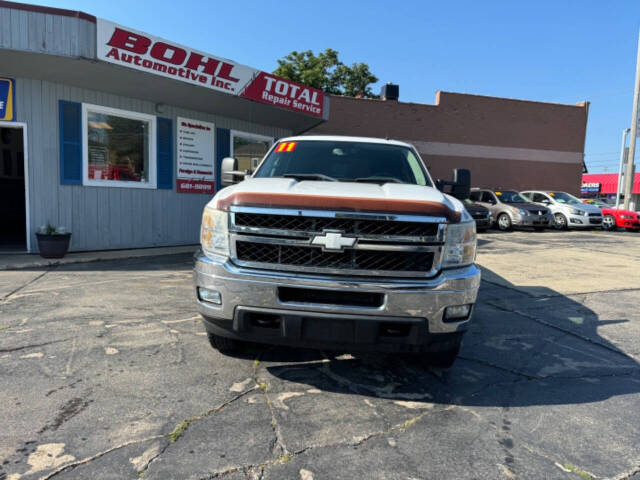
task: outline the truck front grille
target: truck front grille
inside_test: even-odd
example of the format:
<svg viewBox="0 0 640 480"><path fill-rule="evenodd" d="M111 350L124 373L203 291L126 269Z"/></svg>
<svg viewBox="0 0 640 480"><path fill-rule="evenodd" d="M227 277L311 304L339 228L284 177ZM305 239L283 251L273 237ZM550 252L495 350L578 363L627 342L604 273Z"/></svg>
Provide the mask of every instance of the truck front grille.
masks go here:
<svg viewBox="0 0 640 480"><path fill-rule="evenodd" d="M363 235L402 236L412 236L419 237L436 236L439 224L418 222L373 220L345 218L300 216L269 214L235 213L235 225L239 226L275 230L287 230L299 232L306 232L321 233L326 230L339 230L346 234Z"/></svg>
<svg viewBox="0 0 640 480"><path fill-rule="evenodd" d="M256 243L245 241L236 241L236 252L238 260L267 264L278 264L284 267L291 266L311 267L335 269L401 271L425 272L431 270L433 261L433 252L378 251L349 249L342 252L326 252L317 247L296 246L286 245Z"/></svg>
<svg viewBox="0 0 640 480"><path fill-rule="evenodd" d="M398 216L363 213L348 214L313 210L283 210L233 206L229 220L231 260L238 266L281 271L304 272L312 274L352 275L361 276L428 277L436 274L440 267L445 231L444 219L411 215ZM325 248L316 241L326 241L329 231L354 240L341 250Z"/></svg>

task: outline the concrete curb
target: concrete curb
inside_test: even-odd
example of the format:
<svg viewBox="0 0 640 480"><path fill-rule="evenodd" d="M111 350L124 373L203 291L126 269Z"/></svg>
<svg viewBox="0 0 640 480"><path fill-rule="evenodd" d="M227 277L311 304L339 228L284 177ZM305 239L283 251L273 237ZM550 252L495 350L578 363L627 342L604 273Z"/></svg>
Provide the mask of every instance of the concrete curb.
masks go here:
<svg viewBox="0 0 640 480"><path fill-rule="evenodd" d="M58 259L46 259L41 257L37 254L12 254L0 255L0 271L7 270L18 270L32 268L42 268L60 265L95 262L101 261L137 258L153 256L174 255L188 253L195 253L199 246L197 244L171 247L158 247L122 250L110 250L86 252L69 253L64 258Z"/></svg>

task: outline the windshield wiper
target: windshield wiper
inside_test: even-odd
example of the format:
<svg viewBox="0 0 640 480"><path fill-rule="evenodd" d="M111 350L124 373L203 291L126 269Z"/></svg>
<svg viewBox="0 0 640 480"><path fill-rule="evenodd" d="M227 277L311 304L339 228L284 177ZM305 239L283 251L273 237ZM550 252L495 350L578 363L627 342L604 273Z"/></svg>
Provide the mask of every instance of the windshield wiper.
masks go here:
<svg viewBox="0 0 640 480"><path fill-rule="evenodd" d="M319 180L337 182L338 180L332 177L322 174L300 173L292 173L288 174L285 174L281 177L288 178L293 178L297 180Z"/></svg>
<svg viewBox="0 0 640 480"><path fill-rule="evenodd" d="M371 176L369 177L361 177L354 180L355 182L370 183L382 183L380 184L389 183L406 183L395 177L377 176Z"/></svg>

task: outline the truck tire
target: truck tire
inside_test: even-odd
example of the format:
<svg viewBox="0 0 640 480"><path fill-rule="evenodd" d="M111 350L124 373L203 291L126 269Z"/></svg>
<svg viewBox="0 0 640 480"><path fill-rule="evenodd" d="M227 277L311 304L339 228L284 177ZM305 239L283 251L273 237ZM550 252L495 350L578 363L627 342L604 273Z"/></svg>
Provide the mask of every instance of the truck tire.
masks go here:
<svg viewBox="0 0 640 480"><path fill-rule="evenodd" d="M503 213L499 215L497 219L497 223L499 230L503 231L507 231L511 230L512 226L511 218L510 218L508 214L504 213Z"/></svg>
<svg viewBox="0 0 640 480"><path fill-rule="evenodd" d="M207 332L208 339L211 346L215 349L222 353L233 352L238 351L240 347L240 342L235 340L224 337L218 336Z"/></svg>

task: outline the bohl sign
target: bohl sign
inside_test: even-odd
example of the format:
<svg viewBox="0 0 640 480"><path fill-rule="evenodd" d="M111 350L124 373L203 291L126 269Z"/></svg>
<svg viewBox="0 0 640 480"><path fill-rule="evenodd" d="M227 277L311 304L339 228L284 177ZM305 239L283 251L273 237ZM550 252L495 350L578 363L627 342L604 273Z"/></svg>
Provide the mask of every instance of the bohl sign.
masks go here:
<svg viewBox="0 0 640 480"><path fill-rule="evenodd" d="M314 116L321 117L323 113L324 95L322 91L271 75L231 61L168 42L162 39L103 20L97 19L97 57L101 60L212 89L218 91Z"/></svg>

